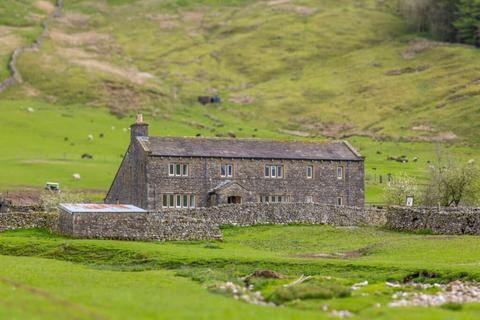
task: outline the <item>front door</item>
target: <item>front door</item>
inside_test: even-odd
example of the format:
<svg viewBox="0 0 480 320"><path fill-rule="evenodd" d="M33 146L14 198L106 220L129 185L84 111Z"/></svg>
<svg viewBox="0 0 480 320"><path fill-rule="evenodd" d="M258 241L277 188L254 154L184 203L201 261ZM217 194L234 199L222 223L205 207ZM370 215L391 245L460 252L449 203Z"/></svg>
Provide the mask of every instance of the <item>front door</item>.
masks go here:
<svg viewBox="0 0 480 320"><path fill-rule="evenodd" d="M242 198L239 196L229 196L228 199L228 204L241 204L242 202Z"/></svg>

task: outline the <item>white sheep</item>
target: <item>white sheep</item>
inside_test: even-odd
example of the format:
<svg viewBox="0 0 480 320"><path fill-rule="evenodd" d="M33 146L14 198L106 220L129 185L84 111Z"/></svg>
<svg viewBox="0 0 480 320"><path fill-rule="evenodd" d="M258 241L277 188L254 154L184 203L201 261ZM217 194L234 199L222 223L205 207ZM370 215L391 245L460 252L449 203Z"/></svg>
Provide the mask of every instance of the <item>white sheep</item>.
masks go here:
<svg viewBox="0 0 480 320"><path fill-rule="evenodd" d="M79 180L81 179L81 175L78 173L74 173L73 175L73 179L78 181Z"/></svg>

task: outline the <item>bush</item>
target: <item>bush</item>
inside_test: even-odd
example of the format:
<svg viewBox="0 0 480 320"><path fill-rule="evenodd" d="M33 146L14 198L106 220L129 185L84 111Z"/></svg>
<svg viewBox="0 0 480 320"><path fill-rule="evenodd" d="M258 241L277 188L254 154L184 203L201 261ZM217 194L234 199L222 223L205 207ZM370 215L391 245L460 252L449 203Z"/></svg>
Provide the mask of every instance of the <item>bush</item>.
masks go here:
<svg viewBox="0 0 480 320"><path fill-rule="evenodd" d="M345 297L350 296L351 292L349 288L337 284L333 284L329 286L301 285L285 287L280 287L276 289L268 299L270 301L276 304L281 304L290 301L300 299L300 300L313 299L329 299L337 297Z"/></svg>
<svg viewBox="0 0 480 320"><path fill-rule="evenodd" d="M384 194L384 198L385 204L390 206L394 205L403 206L406 204L406 200L407 196L413 196L415 205L421 204L422 196L421 191L415 178L410 177L404 174L396 177L391 181L386 186Z"/></svg>
<svg viewBox="0 0 480 320"><path fill-rule="evenodd" d="M82 193L62 192L56 193L47 191L42 194L40 198L41 204L44 210L48 212L55 211L60 203L80 203L84 201L84 196Z"/></svg>
<svg viewBox="0 0 480 320"><path fill-rule="evenodd" d="M424 204L431 206L435 206L439 205L444 207L464 205L476 205L480 203L480 173L474 161L464 162L460 162L449 159L445 161L440 155L436 162L428 167L428 172L429 180L425 189L424 196Z"/></svg>

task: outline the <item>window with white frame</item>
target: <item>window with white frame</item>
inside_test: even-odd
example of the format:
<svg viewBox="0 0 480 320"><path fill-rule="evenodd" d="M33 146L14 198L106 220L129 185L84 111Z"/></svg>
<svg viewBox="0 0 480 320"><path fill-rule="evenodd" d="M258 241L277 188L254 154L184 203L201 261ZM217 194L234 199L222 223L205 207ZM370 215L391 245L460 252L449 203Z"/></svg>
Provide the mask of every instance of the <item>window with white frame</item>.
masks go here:
<svg viewBox="0 0 480 320"><path fill-rule="evenodd" d="M269 178L276 179L283 178L284 174L283 166L279 165L266 165L265 168L265 172L264 174L265 178Z"/></svg>
<svg viewBox="0 0 480 320"><path fill-rule="evenodd" d="M221 164L220 173L221 177L225 177L229 178L233 177L233 164Z"/></svg>
<svg viewBox="0 0 480 320"><path fill-rule="evenodd" d="M185 177L189 176L189 165L187 164L174 163L170 163L169 165L168 174L170 176L181 176Z"/></svg>
<svg viewBox="0 0 480 320"><path fill-rule="evenodd" d="M313 166L307 166L306 171L307 180L308 179L312 179L313 177Z"/></svg>
<svg viewBox="0 0 480 320"><path fill-rule="evenodd" d="M165 208L195 208L196 206L195 195L193 194L163 194L162 197L162 207Z"/></svg>
<svg viewBox="0 0 480 320"><path fill-rule="evenodd" d="M338 206L342 206L343 204L343 197L337 197L336 201L336 205Z"/></svg>
<svg viewBox="0 0 480 320"><path fill-rule="evenodd" d="M290 196L288 195L262 195L259 197L259 201L262 203L281 203L290 202Z"/></svg>
<svg viewBox="0 0 480 320"><path fill-rule="evenodd" d="M344 167L342 166L338 166L337 169L337 178L338 180L342 180L344 177Z"/></svg>

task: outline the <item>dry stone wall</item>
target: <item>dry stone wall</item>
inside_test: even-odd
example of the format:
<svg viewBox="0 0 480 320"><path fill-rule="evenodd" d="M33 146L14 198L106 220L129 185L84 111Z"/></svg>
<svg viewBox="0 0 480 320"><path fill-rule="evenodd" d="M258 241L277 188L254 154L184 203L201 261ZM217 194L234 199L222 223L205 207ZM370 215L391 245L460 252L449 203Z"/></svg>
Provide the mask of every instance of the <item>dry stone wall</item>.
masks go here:
<svg viewBox="0 0 480 320"><path fill-rule="evenodd" d="M392 207L387 210L386 217L386 226L391 229L402 231L416 232L417 231L430 231L435 234L467 234L480 235L480 208L441 208L435 207L421 208Z"/></svg>
<svg viewBox="0 0 480 320"><path fill-rule="evenodd" d="M58 221L58 214L54 213L36 212L10 212L6 213L0 213L0 231L23 229L39 228L57 231Z"/></svg>
<svg viewBox="0 0 480 320"><path fill-rule="evenodd" d="M182 212L183 215L203 219L221 225L229 225L248 226L266 224L326 224L342 226L369 225L384 225L386 221L384 211L379 209L371 208L325 205L310 203L248 203L236 205L223 205L215 207L193 209L173 210L164 210L160 212L167 215L171 212Z"/></svg>
<svg viewBox="0 0 480 320"><path fill-rule="evenodd" d="M212 240L221 238L221 232L216 224L176 213L171 214L155 213L84 213L72 214L61 210L59 220L59 229L62 234L70 235L79 238L133 240Z"/></svg>

